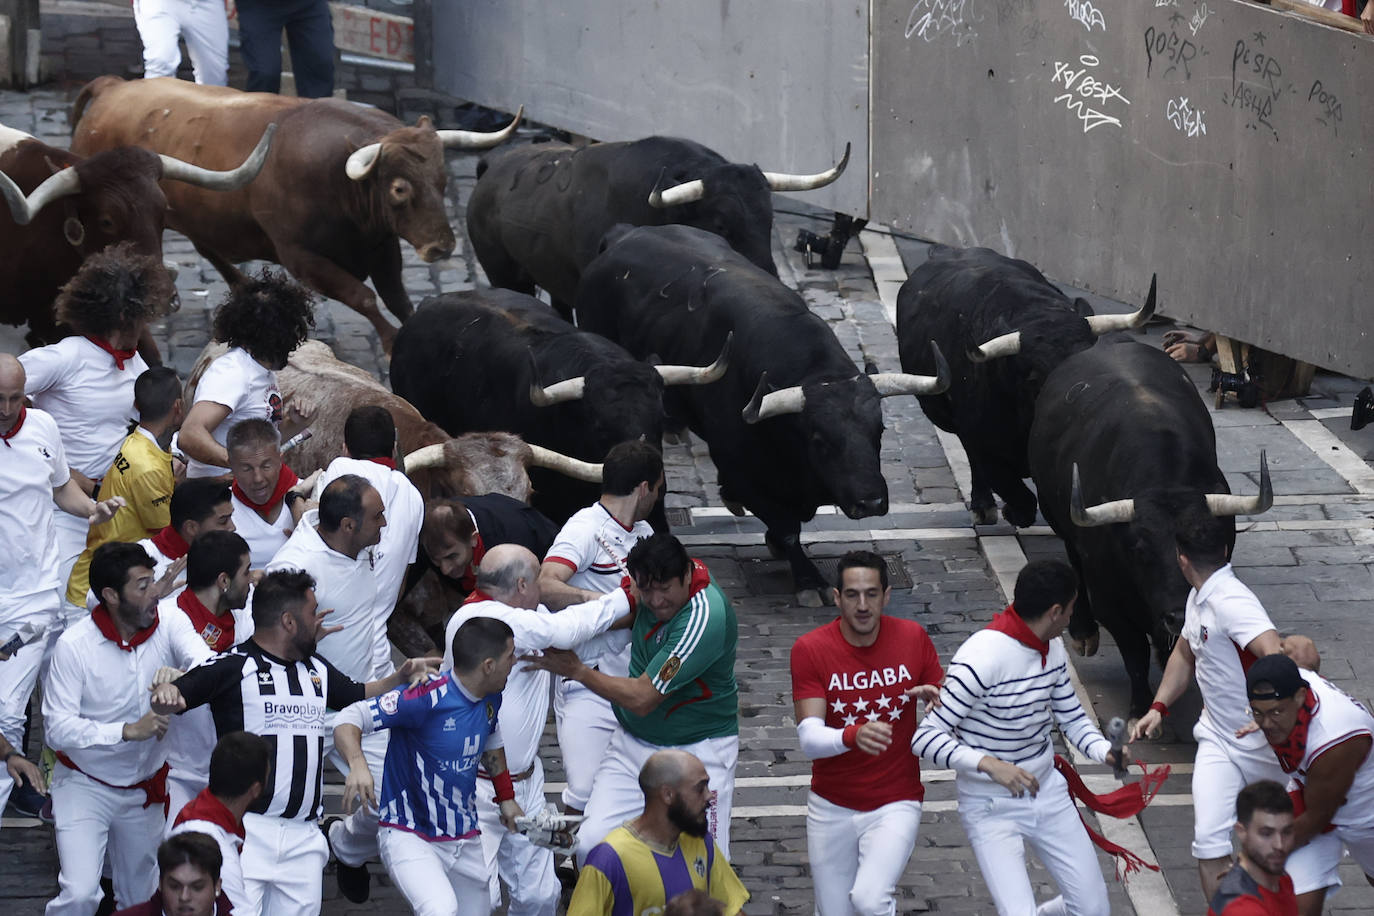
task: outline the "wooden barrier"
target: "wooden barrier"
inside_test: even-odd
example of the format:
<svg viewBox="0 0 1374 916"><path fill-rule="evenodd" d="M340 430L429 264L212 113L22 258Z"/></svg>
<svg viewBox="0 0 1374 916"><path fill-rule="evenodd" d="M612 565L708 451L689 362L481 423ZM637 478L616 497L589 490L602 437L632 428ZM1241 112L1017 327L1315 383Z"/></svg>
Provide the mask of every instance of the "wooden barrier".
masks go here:
<svg viewBox="0 0 1374 916"><path fill-rule="evenodd" d="M1259 1L1275 8L1293 12L1327 25L1347 31L1363 33L1365 29L1361 20L1306 3L1301 0L1261 0Z"/></svg>

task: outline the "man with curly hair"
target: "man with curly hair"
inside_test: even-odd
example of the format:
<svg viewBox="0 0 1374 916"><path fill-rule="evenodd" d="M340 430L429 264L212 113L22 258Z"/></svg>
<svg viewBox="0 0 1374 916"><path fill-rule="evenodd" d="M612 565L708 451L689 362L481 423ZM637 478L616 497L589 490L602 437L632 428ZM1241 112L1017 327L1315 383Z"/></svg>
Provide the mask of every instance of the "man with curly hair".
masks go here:
<svg viewBox="0 0 1374 916"><path fill-rule="evenodd" d="M131 243L122 243L91 256L58 294L54 307L58 322L72 329L77 335L18 356L27 376L25 392L35 408L45 411L56 421L71 476L87 495L98 498L100 480L111 466L135 416L135 383L148 366L135 349L148 323L172 311L175 290L170 276L159 259L137 254ZM85 549L89 526L85 520L60 511L55 513L61 581L66 582L79 555ZM85 616L85 609L66 605L73 620Z"/></svg>
<svg viewBox="0 0 1374 916"><path fill-rule="evenodd" d="M275 372L285 367L290 353L306 339L310 328L314 327L314 300L310 293L283 273L266 269L236 285L213 314L213 338L231 348L209 364L196 387L196 397L179 434L179 446L188 458L187 476L191 478L229 475L229 460L225 445L229 428L247 419L265 419L275 424L285 441L309 425L311 418L284 407Z"/></svg>

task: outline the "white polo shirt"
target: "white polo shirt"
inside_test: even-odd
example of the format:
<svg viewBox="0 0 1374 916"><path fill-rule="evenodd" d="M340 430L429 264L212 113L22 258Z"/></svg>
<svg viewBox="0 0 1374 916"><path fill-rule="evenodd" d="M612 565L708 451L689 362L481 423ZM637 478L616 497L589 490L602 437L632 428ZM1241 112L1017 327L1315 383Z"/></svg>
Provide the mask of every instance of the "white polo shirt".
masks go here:
<svg viewBox="0 0 1374 916"><path fill-rule="evenodd" d="M316 598L320 609L334 609L326 619L326 626L343 626L342 631L331 634L319 642L316 652L353 680L363 684L376 678L372 676L377 639L385 640L385 620L376 617L377 592L378 588L372 549L363 549L355 560L329 547L318 534L318 510L311 510L305 513L292 535L265 569L269 572L285 569L303 570L314 576Z"/></svg>
<svg viewBox="0 0 1374 916"><path fill-rule="evenodd" d="M102 634L93 617L87 616L69 627L56 642L43 695L44 741L56 750L66 753L83 772L116 786L128 786L151 777L166 762L168 747L160 740L124 741L121 734L125 724L135 722L150 711L150 688L156 671L165 665L185 670L211 657L212 653L183 614L161 615L151 637L128 650Z"/></svg>
<svg viewBox="0 0 1374 916"><path fill-rule="evenodd" d="M443 670L453 670L452 644L454 637L462 623L474 617L492 617L506 622L512 628L517 656L549 648L572 649L606 630L619 618L629 613L629 602L624 590L617 590L597 600L570 606L555 614L542 605L535 610L516 608L491 599L464 604L452 616L446 625L444 642L445 652ZM517 663L510 673L502 698L498 719L506 750L508 769L513 773L523 772L533 764L547 717L552 674Z"/></svg>
<svg viewBox="0 0 1374 916"><path fill-rule="evenodd" d="M242 348L233 347L209 364L196 386L195 403L209 401L228 408L230 413L211 433L217 443L224 447L228 432L236 423L249 419L266 419L278 426L282 418L282 399L275 372L263 367ZM192 458L188 460L186 477L191 478L220 476L229 473L229 469L208 465Z"/></svg>
<svg viewBox="0 0 1374 916"><path fill-rule="evenodd" d="M232 517L236 531L250 546L250 569L255 570L265 569L275 556L286 544L295 526L292 511L283 503L275 521L269 523L255 510L240 501L235 495L231 495Z"/></svg>
<svg viewBox="0 0 1374 916"><path fill-rule="evenodd" d="M1245 647L1263 632L1276 628L1253 592L1236 577L1231 566L1227 563L1204 582L1202 588L1190 590L1186 604L1182 637L1187 640L1195 658L1195 676L1204 701L1204 708L1200 722L1221 740L1254 750L1265 749L1266 742L1262 732L1254 732L1241 738L1234 737L1236 731L1252 722L1245 684L1245 670L1252 659Z"/></svg>
<svg viewBox="0 0 1374 916"><path fill-rule="evenodd" d="M62 511L54 505L53 490L66 484L71 476L57 423L43 410L28 408L18 433L0 445L0 542L5 546L0 551L0 620L7 620L5 613L13 599L61 588L54 513Z"/></svg>
<svg viewBox="0 0 1374 916"><path fill-rule="evenodd" d="M341 476L352 474L366 478L378 492L382 500L387 524L382 530L380 542L372 548L377 595L372 614L382 623L374 649L373 668L368 680L389 676L392 672L391 645L387 637L385 624L393 611L408 568L417 558L419 535L424 519L424 500L418 490L403 473L373 461L339 457L332 461L317 482L317 492L321 492L326 485Z"/></svg>
<svg viewBox="0 0 1374 916"><path fill-rule="evenodd" d="M128 431L129 422L137 417L134 407L134 384L139 375L149 367L138 354L124 361L124 369L118 369L111 355L84 337L74 335L54 344L29 350L18 357L26 372L25 392L36 407L50 414L59 428L69 467L93 479L100 479L110 467Z"/></svg>

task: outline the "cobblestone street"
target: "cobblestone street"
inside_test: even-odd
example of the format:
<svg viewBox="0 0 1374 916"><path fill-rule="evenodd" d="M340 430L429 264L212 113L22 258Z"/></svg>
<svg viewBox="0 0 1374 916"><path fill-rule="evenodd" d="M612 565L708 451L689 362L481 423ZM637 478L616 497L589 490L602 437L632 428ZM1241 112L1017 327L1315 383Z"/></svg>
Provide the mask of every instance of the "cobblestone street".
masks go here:
<svg viewBox="0 0 1374 916"><path fill-rule="evenodd" d="M1259 450L1266 449L1277 500L1268 514L1237 520L1236 567L1282 629L1310 634L1323 652L1322 673L1362 701L1374 700L1374 659L1368 649L1374 634L1374 429L1348 430L1351 399L1362 383L1319 372L1309 397L1244 411L1233 402L1214 410L1207 367L1188 368L1214 415L1221 466L1236 492L1256 492ZM731 516L722 506L706 446L697 439L667 448L669 507L690 509L690 522L675 529L726 590L739 616L740 747L731 859L752 897L747 914L810 914L813 908L805 836L805 805L810 766L799 749L792 714L788 653L795 638L832 618L833 610L794 607L786 564L769 556L758 521ZM919 621L929 631L943 660L1006 605L1009 585L1024 560L1063 554L1048 527L972 526L966 506L969 473L957 440L936 431L912 397L884 399L883 463L893 509L887 516L854 521L828 508L802 530L812 556L823 560L862 546L896 558L913 584L895 590L889 613ZM830 216L779 196L773 245L782 280L800 290L816 313L828 321L859 367L869 360L882 372L900 370L892 321L897 283L923 258L926 245L871 230L850 245L838 271L811 270L791 246L799 228L827 232ZM1172 762L1174 773L1138 822L1109 825L1111 838L1163 866L1161 874L1134 874L1128 887L1111 879L1113 860L1100 856L1115 912L1154 915L1205 912L1191 853L1191 728L1199 702L1192 694L1167 721L1165 737L1140 751L1150 763ZM931 770L918 843L900 887L899 912L990 914L994 909L957 817L952 772ZM181 309L155 330L165 359L185 377L209 335L209 314L227 289L217 273L182 236L166 233L165 257L178 264ZM56 890L56 856L50 827L6 818L0 838L0 910L8 916L37 915ZM476 156L450 154L448 203L459 246L450 260L425 266L406 245L405 283L413 300L486 282L463 236L463 213L475 180ZM342 358L387 379L387 363L369 323L336 302L319 308L316 334ZM57 89L0 95L0 123L66 146L69 97ZM1126 712L1127 683L1119 656L1104 629L1098 656L1074 660L1083 691L1103 721ZM376 864L373 901L363 906L339 899L332 876L326 880L326 914L399 913L406 907ZM1374 912L1374 892L1352 864L1341 871L1347 887L1328 900L1328 913ZM561 788L562 768L550 721L543 756L551 794ZM21 352L24 331L0 326L0 351ZM1083 766L1095 790L1114 784L1108 767ZM1038 862L1031 872L1041 900L1056 893ZM1169 313L1169 276L1160 273L1160 312ZM1088 297L1100 311L1128 311L1135 307ZM1146 337L1156 344L1167 324L1149 326Z"/></svg>

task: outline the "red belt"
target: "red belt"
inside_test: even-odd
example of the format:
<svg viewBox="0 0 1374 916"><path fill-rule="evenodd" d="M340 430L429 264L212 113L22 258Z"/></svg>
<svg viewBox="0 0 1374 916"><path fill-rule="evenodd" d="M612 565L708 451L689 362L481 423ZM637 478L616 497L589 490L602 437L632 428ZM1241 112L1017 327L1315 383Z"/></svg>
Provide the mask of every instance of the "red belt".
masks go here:
<svg viewBox="0 0 1374 916"><path fill-rule="evenodd" d="M510 773L512 782L517 782L526 780L532 776L536 765L533 762L527 769L520 773ZM479 768L477 775L479 778L491 781L492 775Z"/></svg>
<svg viewBox="0 0 1374 916"><path fill-rule="evenodd" d="M169 764L165 762L151 777L129 786L120 786L109 783L84 771L64 752L58 751L55 756L65 766L108 788L123 790L142 790L145 794L145 801L142 807L146 809L159 802L164 808L164 818L169 814L170 800L166 784L169 771Z"/></svg>

